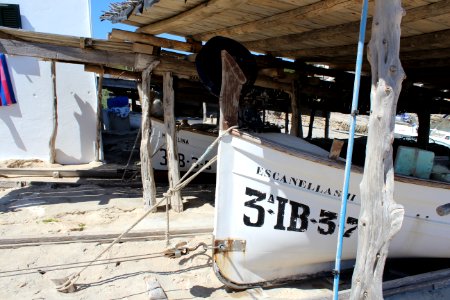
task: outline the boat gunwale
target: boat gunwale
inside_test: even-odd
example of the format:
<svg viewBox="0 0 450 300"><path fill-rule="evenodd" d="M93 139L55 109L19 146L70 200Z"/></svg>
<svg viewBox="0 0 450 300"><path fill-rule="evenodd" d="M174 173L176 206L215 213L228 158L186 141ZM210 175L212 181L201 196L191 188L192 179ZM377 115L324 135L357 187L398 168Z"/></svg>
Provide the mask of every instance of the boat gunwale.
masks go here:
<svg viewBox="0 0 450 300"><path fill-rule="evenodd" d="M178 127L177 125L176 130L176 132L185 131L193 133L201 134L202 135L209 136L217 138L218 134L213 133L196 129L187 127ZM154 121L163 125L163 126L165 125L163 120L153 117L151 117L152 122Z"/></svg>
<svg viewBox="0 0 450 300"><path fill-rule="evenodd" d="M232 136L237 137L255 144L265 146L274 150L282 152L292 156L297 157L339 169L345 169L345 163L340 161L333 160L331 159L313 155L294 148L288 147L282 145L260 136L255 136L248 132L245 132L238 129L233 129L230 133ZM395 181L405 183L444 189L450 190L450 183L442 182L428 179L424 179L395 174ZM365 168L353 165L351 169L352 172L363 174L364 169Z"/></svg>

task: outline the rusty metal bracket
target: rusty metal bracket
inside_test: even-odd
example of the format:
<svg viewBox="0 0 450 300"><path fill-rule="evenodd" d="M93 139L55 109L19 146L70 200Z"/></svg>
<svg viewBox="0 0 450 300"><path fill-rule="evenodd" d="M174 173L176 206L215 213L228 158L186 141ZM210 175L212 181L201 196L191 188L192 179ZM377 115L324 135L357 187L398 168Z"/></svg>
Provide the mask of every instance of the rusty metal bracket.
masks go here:
<svg viewBox="0 0 450 300"><path fill-rule="evenodd" d="M225 240L215 240L214 243L214 251L215 253L226 252L245 252L246 248L246 241L244 240L240 240L236 239L236 240L232 239L229 239Z"/></svg>

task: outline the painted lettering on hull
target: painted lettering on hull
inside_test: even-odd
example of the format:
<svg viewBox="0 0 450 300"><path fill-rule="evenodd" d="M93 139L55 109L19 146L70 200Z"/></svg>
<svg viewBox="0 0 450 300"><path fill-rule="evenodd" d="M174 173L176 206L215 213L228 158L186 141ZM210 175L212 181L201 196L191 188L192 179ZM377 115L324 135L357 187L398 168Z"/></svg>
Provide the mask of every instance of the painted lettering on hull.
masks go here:
<svg viewBox="0 0 450 300"><path fill-rule="evenodd" d="M272 181L278 182L297 187L298 188L312 192L340 199L342 194L342 190L335 189L301 179L296 177L289 176L280 172L267 169L261 166L257 166L256 173L257 175L268 178ZM349 193L347 196L347 200L354 201L357 195Z"/></svg>
<svg viewBox="0 0 450 300"><path fill-rule="evenodd" d="M306 204L272 194L268 194L246 186L245 195L251 197L244 202L246 209L243 215L243 223L247 226L252 227L273 226L274 230L290 231L297 232L305 232L314 228L321 235L331 235L336 233L338 213L325 209L321 209L319 214L316 219L311 213L310 207ZM358 223L358 219L351 217L347 217L346 222L347 226L343 236L349 238L356 229ZM274 208L268 208L267 211L270 215L276 209L276 217L274 225L266 223L266 208L262 205L264 201L268 203ZM291 214L286 217L286 208L289 204Z"/></svg>

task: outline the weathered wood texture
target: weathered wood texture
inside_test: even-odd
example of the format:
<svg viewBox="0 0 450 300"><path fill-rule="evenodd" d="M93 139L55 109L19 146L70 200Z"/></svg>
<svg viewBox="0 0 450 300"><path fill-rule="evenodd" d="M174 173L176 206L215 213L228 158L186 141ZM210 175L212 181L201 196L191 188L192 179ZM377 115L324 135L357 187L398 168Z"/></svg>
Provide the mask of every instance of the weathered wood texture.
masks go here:
<svg viewBox="0 0 450 300"><path fill-rule="evenodd" d="M115 52L105 50L85 49L77 48L69 46L63 46L13 40L0 39L0 52L7 54L33 57L61 62L75 63L82 64L86 63L95 64L99 64L107 66L123 66L135 69L136 71L140 71L146 68L155 58L144 54L142 54Z"/></svg>
<svg viewBox="0 0 450 300"><path fill-rule="evenodd" d="M54 162L55 164L56 156L56 140L58 128L58 107L57 94L56 71L56 64L53 60L51 63L52 91L52 96L53 100L52 111L52 115L53 125L49 143L49 162L53 164Z"/></svg>
<svg viewBox="0 0 450 300"><path fill-rule="evenodd" d="M179 162L177 145L177 141L174 112L174 99L173 78L171 73L167 72L163 76L163 98L164 118L166 142L166 158L168 165L168 176L170 189L172 189L176 186L180 179L179 170ZM170 202L173 209L177 212L183 212L183 205L180 191L172 191Z"/></svg>
<svg viewBox="0 0 450 300"><path fill-rule="evenodd" d="M142 83L138 83L138 88L142 110L141 133L140 158L141 162L141 174L143 190L144 207L149 208L155 204L156 204L156 190L151 158L152 149L151 148L150 137L152 130L151 126L150 109L152 100L150 86L151 73L157 62L153 62L147 69L142 72Z"/></svg>
<svg viewBox="0 0 450 300"><path fill-rule="evenodd" d="M192 52L198 52L202 46L198 47L198 44L189 43L161 38L150 35L149 34L132 32L118 29L113 29L110 34L110 38L115 40L119 40L133 42L137 42L145 44L177 50L181 51Z"/></svg>
<svg viewBox="0 0 450 300"><path fill-rule="evenodd" d="M394 138L394 127L397 102L405 75L399 59L400 39L400 25L404 11L401 5L401 0L386 1L382 0L375 0L375 12L372 25L372 35L368 51L368 58L372 68L371 113L369 120L369 128L364 173L360 187L361 193L361 207L359 221L357 259L352 279L351 299L382 299L382 276L390 242L394 235L401 229L404 213L404 208L393 200L394 184L393 152L392 145Z"/></svg>
<svg viewBox="0 0 450 300"><path fill-rule="evenodd" d="M238 125L238 114L239 102L242 86L247 80L244 74L232 57L223 49L221 53L222 65L222 75L221 90L219 99L220 113L220 121L219 130L222 131L229 129L230 127Z"/></svg>
<svg viewBox="0 0 450 300"><path fill-rule="evenodd" d="M240 5L240 4L246 0L211 0L203 3L189 10L183 12L174 16L170 17L160 21L149 24L138 29L138 32L144 32L154 34L158 34L166 32L171 29L188 24L203 19L207 18L224 10Z"/></svg>
<svg viewBox="0 0 450 300"><path fill-rule="evenodd" d="M291 109L292 113L291 122L290 134L294 136L299 137L300 136L299 131L301 121L300 117L301 117L298 105L297 95L298 97L297 88L296 86L298 82L294 81L292 83L292 92L290 93L291 99Z"/></svg>
<svg viewBox="0 0 450 300"><path fill-rule="evenodd" d="M85 64L84 70L87 72L94 72L100 74L102 73L105 74L111 75L112 78L124 79L137 80L141 80L142 76L142 73L136 72L127 71L119 69L106 67L103 67L99 65L87 64Z"/></svg>
<svg viewBox="0 0 450 300"><path fill-rule="evenodd" d="M103 83L104 73L100 71L97 84L97 102L96 123L96 132L95 153L95 161L101 161L101 154L102 126L102 93Z"/></svg>

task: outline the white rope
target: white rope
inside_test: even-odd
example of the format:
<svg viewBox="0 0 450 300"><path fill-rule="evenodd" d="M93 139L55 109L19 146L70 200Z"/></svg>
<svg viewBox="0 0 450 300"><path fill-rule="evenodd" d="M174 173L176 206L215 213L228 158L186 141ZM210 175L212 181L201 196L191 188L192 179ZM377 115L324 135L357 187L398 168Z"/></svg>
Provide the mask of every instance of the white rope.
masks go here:
<svg viewBox="0 0 450 300"><path fill-rule="evenodd" d="M60 292L67 292L76 282L80 276L80 274L90 266L96 261L105 253L112 248L112 246L118 242L130 231L138 224L148 215L159 205L165 200L167 201L173 193L179 191L190 183L196 176L202 172L211 165L217 160L217 155L215 156L209 161L204 165L195 173L188 178L186 178L187 174L192 171L193 167L197 165L199 161L205 157L207 153L209 153L213 147L224 135L228 133L238 126L234 126L223 132L205 151L205 152L199 159L196 163L192 165L188 172L183 176L174 188L169 188L166 193L163 194L163 198L158 201L151 207L138 219L129 227L122 233L104 250L78 272L69 276L67 280L62 284L55 288Z"/></svg>

